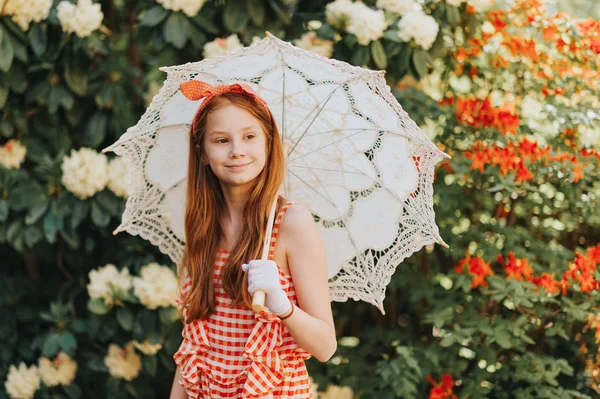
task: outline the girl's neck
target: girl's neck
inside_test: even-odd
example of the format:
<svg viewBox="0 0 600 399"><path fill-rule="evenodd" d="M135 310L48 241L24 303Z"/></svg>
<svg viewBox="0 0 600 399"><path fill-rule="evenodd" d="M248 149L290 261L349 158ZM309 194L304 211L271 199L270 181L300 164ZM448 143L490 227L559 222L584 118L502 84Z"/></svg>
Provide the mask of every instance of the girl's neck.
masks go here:
<svg viewBox="0 0 600 399"><path fill-rule="evenodd" d="M246 187L238 186L228 186L222 185L222 189L224 197L225 205L221 219L221 224L224 236L220 248L225 249L232 249L240 234L243 221L243 213L249 192L249 191Z"/></svg>

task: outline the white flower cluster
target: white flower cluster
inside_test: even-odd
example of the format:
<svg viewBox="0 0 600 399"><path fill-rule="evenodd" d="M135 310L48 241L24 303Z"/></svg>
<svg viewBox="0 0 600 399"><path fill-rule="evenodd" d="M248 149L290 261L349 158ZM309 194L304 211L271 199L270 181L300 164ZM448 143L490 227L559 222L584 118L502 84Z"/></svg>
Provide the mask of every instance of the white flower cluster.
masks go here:
<svg viewBox="0 0 600 399"><path fill-rule="evenodd" d="M78 151L73 149L70 156L65 157L61 166L63 175L62 180L63 185L81 199L86 199L105 188L108 180L108 163L105 155L88 148L82 148Z"/></svg>
<svg viewBox="0 0 600 399"><path fill-rule="evenodd" d="M326 5L326 18L329 23L338 29L343 30L355 35L359 44L363 45L367 45L372 41L378 40L383 34L387 27L383 10L375 10L369 7L360 1L354 2L347 0L337 0Z"/></svg>
<svg viewBox="0 0 600 399"><path fill-rule="evenodd" d="M94 31L100 27L104 16L101 10L101 4L92 4L92 0L78 0L77 5L73 4L68 1L61 1L57 7L57 15L62 27L63 32L74 33L81 38L89 36Z"/></svg>
<svg viewBox="0 0 600 399"><path fill-rule="evenodd" d="M398 23L398 37L403 41L408 42L412 39L420 46L427 51L432 46L437 36L439 30L439 26L436 20L432 16L428 15L422 10L411 11L404 14Z"/></svg>
<svg viewBox="0 0 600 399"><path fill-rule="evenodd" d="M376 7L382 9L392 12L399 15L402 15L407 12L417 10L422 7L413 0L377 0Z"/></svg>
<svg viewBox="0 0 600 399"><path fill-rule="evenodd" d="M6 391L11 399L30 399L34 397L36 392L40 386L42 380L47 387L51 387L60 385L67 386L74 381L77 370L77 363L73 360L64 352L60 352L53 361L44 357L40 357L38 361L38 368L34 365L28 368L22 361L18 368L13 365L10 366L5 385Z"/></svg>
<svg viewBox="0 0 600 399"><path fill-rule="evenodd" d="M31 22L40 22L48 17L53 1L51 0L8 0L4 6L2 14L7 15L11 15L13 20L23 31L27 31Z"/></svg>
<svg viewBox="0 0 600 399"><path fill-rule="evenodd" d="M305 50L310 51L322 56L329 58L331 57L333 50L333 42L328 40L323 40L319 39L314 31L310 31L303 34L300 39L296 39L294 42L295 45Z"/></svg>
<svg viewBox="0 0 600 399"><path fill-rule="evenodd" d="M326 19L328 23L332 25L336 28L342 30L346 27L351 17L352 12L354 3L350 0L336 0L326 5Z"/></svg>
<svg viewBox="0 0 600 399"><path fill-rule="evenodd" d="M8 395L13 399L32 399L34 396L40 385L40 377L36 366L34 365L28 368L22 361L17 369L13 364L9 368L9 372L5 384L5 388Z"/></svg>
<svg viewBox="0 0 600 399"><path fill-rule="evenodd" d="M116 195L124 198L128 198L129 194L129 188L132 187L128 183L128 174L127 165L123 157L118 157L111 160L108 164L108 188Z"/></svg>
<svg viewBox="0 0 600 399"><path fill-rule="evenodd" d="M161 343L155 344L153 346L149 340L145 340L145 341L141 343L135 340L132 342L135 348L139 350L146 355L155 355L159 351L161 350L163 346Z"/></svg>
<svg viewBox="0 0 600 399"><path fill-rule="evenodd" d="M19 168L21 164L24 160L27 151L25 146L22 145L20 141L12 139L0 147L0 164L9 169L15 169Z"/></svg>
<svg viewBox="0 0 600 399"><path fill-rule="evenodd" d="M468 5L472 6L475 11L476 12L481 13L486 11L490 9L493 4L494 0L466 0Z"/></svg>
<svg viewBox="0 0 600 399"><path fill-rule="evenodd" d="M387 27L387 24L383 10L374 10L361 2L356 2L353 6L353 10L349 24L346 29L348 33L354 34L357 37L358 43L364 46L368 45L371 41L375 41L382 37Z"/></svg>
<svg viewBox="0 0 600 399"><path fill-rule="evenodd" d="M132 286L132 279L127 268L125 268L120 271L112 264L108 264L103 267L89 272L90 283L87 286L88 293L91 299L97 298L102 299L106 305L111 306L116 303L120 302L121 298L127 295Z"/></svg>
<svg viewBox="0 0 600 399"><path fill-rule="evenodd" d="M162 266L154 262L142 267L140 272L141 276L133 278L134 293L141 303L149 309L155 309L159 307L163 307L176 306L176 300L178 296L178 281L174 272L168 266Z"/></svg>
<svg viewBox="0 0 600 399"><path fill-rule="evenodd" d="M189 17L195 17L206 1L207 0L155 0L160 4L166 9L174 11L181 11Z"/></svg>
<svg viewBox="0 0 600 399"><path fill-rule="evenodd" d="M66 386L70 385L75 378L77 370L77 363L73 360L64 352L60 352L53 361L42 356L39 360L39 374L45 385L49 387L61 385Z"/></svg>
<svg viewBox="0 0 600 399"><path fill-rule="evenodd" d="M133 342L129 342L126 346L122 348L115 344L110 344L107 356L104 359L104 364L107 366L112 377L124 379L130 381L138 376L142 365L140 356L135 352Z"/></svg>
<svg viewBox="0 0 600 399"><path fill-rule="evenodd" d="M346 386L342 387L334 385L328 385L327 390L319 394L319 399L354 399L354 392L350 387Z"/></svg>
<svg viewBox="0 0 600 399"><path fill-rule="evenodd" d="M204 58L211 58L226 55L237 49L243 48L244 46L240 41L238 36L234 33L226 38L218 38L212 41L205 44L203 50L203 54Z"/></svg>

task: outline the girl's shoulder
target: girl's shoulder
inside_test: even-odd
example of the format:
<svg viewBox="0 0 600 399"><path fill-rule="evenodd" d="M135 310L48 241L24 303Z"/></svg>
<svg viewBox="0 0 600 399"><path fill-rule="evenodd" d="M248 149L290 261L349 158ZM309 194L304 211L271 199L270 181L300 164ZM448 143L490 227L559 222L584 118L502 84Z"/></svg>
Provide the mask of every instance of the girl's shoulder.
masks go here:
<svg viewBox="0 0 600 399"><path fill-rule="evenodd" d="M309 235L313 235L318 232L313 216L309 209L303 204L293 202L288 204L288 207L279 227L279 236L287 245L302 240L303 236Z"/></svg>

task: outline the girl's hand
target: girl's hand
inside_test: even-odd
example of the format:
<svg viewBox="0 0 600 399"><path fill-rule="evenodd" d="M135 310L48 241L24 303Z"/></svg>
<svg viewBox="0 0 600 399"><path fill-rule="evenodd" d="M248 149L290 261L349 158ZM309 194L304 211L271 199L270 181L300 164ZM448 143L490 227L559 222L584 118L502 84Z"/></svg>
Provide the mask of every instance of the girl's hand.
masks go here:
<svg viewBox="0 0 600 399"><path fill-rule="evenodd" d="M284 315L290 311L292 306L285 292L280 285L278 268L275 262L271 260L252 260L247 264L242 264L242 270L248 273L248 292L252 295L258 290L263 290L266 294L265 304L272 313L278 316Z"/></svg>

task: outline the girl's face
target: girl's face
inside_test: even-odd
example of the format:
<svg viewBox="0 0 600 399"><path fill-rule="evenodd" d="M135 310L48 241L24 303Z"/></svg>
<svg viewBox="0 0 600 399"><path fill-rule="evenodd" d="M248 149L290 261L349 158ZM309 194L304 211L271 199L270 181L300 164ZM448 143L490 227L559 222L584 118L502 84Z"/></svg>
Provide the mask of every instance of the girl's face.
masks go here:
<svg viewBox="0 0 600 399"><path fill-rule="evenodd" d="M234 105L228 105L210 113L207 118L204 142L206 161L221 183L230 186L242 186L250 184L260 173L265 166L266 158L266 135L262 128L260 121L247 111Z"/></svg>

